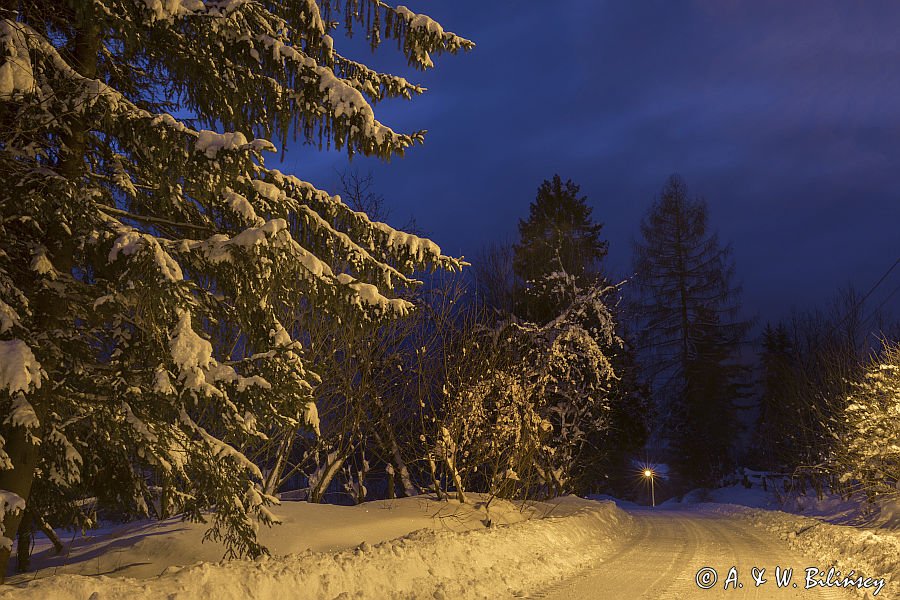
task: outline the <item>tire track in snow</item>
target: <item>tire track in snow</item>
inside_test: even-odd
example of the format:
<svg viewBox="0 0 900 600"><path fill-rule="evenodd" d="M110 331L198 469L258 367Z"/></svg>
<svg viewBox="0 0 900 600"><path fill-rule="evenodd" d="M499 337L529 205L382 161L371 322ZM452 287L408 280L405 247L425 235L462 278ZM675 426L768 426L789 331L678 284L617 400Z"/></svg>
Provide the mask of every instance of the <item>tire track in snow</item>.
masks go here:
<svg viewBox="0 0 900 600"><path fill-rule="evenodd" d="M529 597L544 600L570 600L606 598L669 600L728 598L735 599L845 600L857 597L846 590L830 588L804 589L805 567L816 565L815 561L797 554L783 541L731 517L682 510L668 511L658 510L629 510L634 520L634 532L596 561L592 567L575 576L544 589ZM701 567L712 567L718 572L718 581L712 589L704 590L697 586L695 576ZM776 565L785 568L794 568L792 581L797 587L778 588L775 582L774 571ZM724 585L730 568L735 566L742 588L725 590ZM752 567L765 568L765 584L756 586L751 575Z"/></svg>
<svg viewBox="0 0 900 600"><path fill-rule="evenodd" d="M760 550L759 555L778 557L773 563L773 568L768 569L766 573L773 573L775 563L781 567L794 567L794 582L798 584L799 591L797 597L809 598L811 594L818 600L846 600L852 598L859 598L855 594L846 590L834 588L817 588L813 591L803 589L803 583L805 579L805 568L815 566L819 568L831 566L823 563L821 559L804 555L793 548L786 542L771 535L763 530L737 523L729 519L716 519L717 526L733 530L738 528L745 537L753 540ZM759 598L767 597L763 595Z"/></svg>
<svg viewBox="0 0 900 600"><path fill-rule="evenodd" d="M550 600L571 600L575 598L587 598L610 597L635 599L642 598L657 598L660 591L683 570L683 566L697 551L699 538L691 529L690 525L682 519L650 518L634 512L636 534L626 540L622 546L598 561L594 567L577 577L558 584L541 596ZM643 565L650 568L635 568Z"/></svg>
<svg viewBox="0 0 900 600"><path fill-rule="evenodd" d="M557 595L569 588L577 582L586 579L592 575L597 565L615 561L620 559L623 552L627 553L629 547L633 546L637 541L647 536L647 524L643 521L635 521L633 527L624 536L617 538L615 546L611 548L603 543L599 543L592 548L592 554L596 554L595 564L588 567L572 577L562 579L540 590L533 591L524 597L528 600L543 600L549 597Z"/></svg>

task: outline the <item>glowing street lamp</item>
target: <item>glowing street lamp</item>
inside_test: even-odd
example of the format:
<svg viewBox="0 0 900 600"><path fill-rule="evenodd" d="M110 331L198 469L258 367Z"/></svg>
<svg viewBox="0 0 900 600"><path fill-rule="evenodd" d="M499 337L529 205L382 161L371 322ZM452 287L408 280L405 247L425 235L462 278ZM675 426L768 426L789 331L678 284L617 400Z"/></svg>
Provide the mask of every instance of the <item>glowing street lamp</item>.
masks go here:
<svg viewBox="0 0 900 600"><path fill-rule="evenodd" d="M643 472L643 476L647 479L649 479L650 484L651 488L651 492L652 506L655 507L655 495L654 476L655 474L652 469L647 468Z"/></svg>

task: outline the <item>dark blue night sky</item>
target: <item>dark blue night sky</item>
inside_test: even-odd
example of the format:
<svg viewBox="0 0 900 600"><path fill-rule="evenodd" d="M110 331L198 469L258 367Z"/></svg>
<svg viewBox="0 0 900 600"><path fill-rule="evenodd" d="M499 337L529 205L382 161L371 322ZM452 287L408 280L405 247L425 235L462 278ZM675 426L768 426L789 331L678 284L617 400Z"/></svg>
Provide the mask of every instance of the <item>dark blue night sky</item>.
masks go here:
<svg viewBox="0 0 900 600"><path fill-rule="evenodd" d="M437 57L434 71L415 74L387 43L373 56L361 47L354 56L427 85L429 92L416 100L375 107L379 119L398 130L429 129L425 144L386 165L355 157L353 167L372 172L398 227L412 217L447 253L472 257L490 240L512 241L540 182L556 173L579 183L611 243L606 270L623 278L627 274L639 221L670 173L680 172L693 192L708 200L712 222L724 242L732 242L746 309L766 320L786 316L792 306L825 305L839 286L852 283L865 292L900 255L900 5L893 1L773 0L491 2L459 0L412 4L411 9L430 14L446 28L474 40L478 48L466 55ZM336 170L347 168L346 156L294 145L280 167L336 193ZM875 292L868 306L875 306L900 287L900 267ZM900 290L887 305L900 308Z"/></svg>

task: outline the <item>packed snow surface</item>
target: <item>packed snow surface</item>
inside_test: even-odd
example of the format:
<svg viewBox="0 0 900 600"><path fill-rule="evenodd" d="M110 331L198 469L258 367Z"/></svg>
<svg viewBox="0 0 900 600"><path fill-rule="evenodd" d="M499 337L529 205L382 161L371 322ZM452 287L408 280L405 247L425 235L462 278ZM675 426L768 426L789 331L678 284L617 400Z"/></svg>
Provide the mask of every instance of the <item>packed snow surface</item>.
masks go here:
<svg viewBox="0 0 900 600"><path fill-rule="evenodd" d="M784 540L751 522L717 510L714 505L684 505L676 509L630 509L633 526L614 542L605 555L594 561L590 568L550 586L537 596L545 600L648 599L698 600L714 598L795 599L849 599L861 597L846 589L820 586L819 569L828 570L832 564L825 558L802 552L792 547ZM889 583L881 588L877 598L898 598ZM783 574L790 568L790 579L779 586L776 568ZM807 585L808 568L816 568L815 584ZM868 589L869 598L875 588Z"/></svg>

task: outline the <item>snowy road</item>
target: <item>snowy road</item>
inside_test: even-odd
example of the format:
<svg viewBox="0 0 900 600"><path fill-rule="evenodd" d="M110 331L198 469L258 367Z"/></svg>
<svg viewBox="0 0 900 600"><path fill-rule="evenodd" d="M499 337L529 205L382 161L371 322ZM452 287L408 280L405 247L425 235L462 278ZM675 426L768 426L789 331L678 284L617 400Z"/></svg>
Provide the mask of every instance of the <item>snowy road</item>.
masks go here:
<svg viewBox="0 0 900 600"><path fill-rule="evenodd" d="M828 569L833 560L843 567L886 576L899 572L900 544L893 535L832 525L775 511L753 510L725 504L696 504L673 510L627 509L610 501L592 501L571 496L525 506L493 498L490 510L493 527L485 527L486 496L473 495L473 503L465 504L415 497L348 507L287 502L277 508L282 525L262 531L274 555L260 560L219 561L221 549L201 542L205 527L174 520L125 524L119 530L85 536L59 564L50 563L49 546L37 556L48 561L37 571L0 588L0 600L85 600L89 598L143 600L174 598L181 600L337 600L342 599L531 598L535 600L607 600L741 598L848 599L860 597L838 588L806 588L808 566ZM716 569L717 580L711 589L701 589L695 579L702 568ZM899 600L897 576L881 590L875 600ZM775 567L793 569L791 581L779 588ZM791 546L813 549L831 560L799 555Z"/></svg>
<svg viewBox="0 0 900 600"><path fill-rule="evenodd" d="M828 565L819 565L814 558L800 556L783 541L732 517L701 512L653 509L629 511L634 518L634 531L590 568L531 597L543 600L649 599L742 598L850 599L859 597L846 590L817 586L806 589L806 568L816 566L828 570ZM716 569L717 581L711 589L701 589L697 582L698 572L705 567ZM775 575L775 566L793 569L791 583L779 589ZM724 589L731 567L735 566L739 588ZM754 567L758 568L757 578L767 580L757 587L752 572ZM884 589L877 598L891 598L891 591Z"/></svg>

